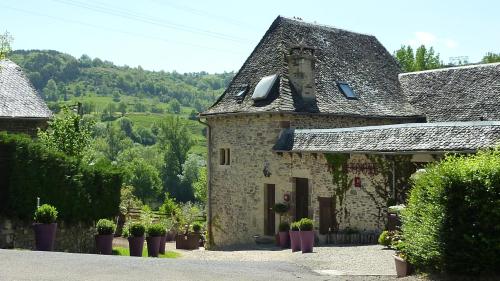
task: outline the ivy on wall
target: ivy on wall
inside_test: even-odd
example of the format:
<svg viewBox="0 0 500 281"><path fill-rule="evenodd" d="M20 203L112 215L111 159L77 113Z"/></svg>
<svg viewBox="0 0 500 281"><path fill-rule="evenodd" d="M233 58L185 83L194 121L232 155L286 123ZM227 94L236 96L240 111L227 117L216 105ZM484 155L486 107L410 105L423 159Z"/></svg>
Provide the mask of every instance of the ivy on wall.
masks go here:
<svg viewBox="0 0 500 281"><path fill-rule="evenodd" d="M337 231L342 220L342 217L348 216L347 208L344 207L344 200L347 192L352 184L352 178L350 180L347 172L345 168L350 156L349 154L324 154L325 158L328 164L332 177L332 182L335 188L334 191L333 203L332 203L334 212L333 221L334 227L334 231Z"/></svg>

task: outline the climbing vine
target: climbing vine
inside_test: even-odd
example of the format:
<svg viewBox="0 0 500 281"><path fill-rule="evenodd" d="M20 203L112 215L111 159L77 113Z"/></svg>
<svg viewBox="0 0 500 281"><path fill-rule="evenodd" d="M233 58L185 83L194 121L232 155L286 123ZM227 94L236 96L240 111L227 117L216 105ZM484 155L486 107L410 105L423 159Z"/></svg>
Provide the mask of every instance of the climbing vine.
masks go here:
<svg viewBox="0 0 500 281"><path fill-rule="evenodd" d="M344 212L347 214L347 209L343 207L345 196L352 184L352 179L349 179L348 174L345 167L350 157L350 154L325 154L325 158L328 164L332 177L332 182L335 188L334 192L333 203L334 216L333 217L333 223L337 231L338 227L342 218L341 213ZM338 219L337 216L341 216Z"/></svg>

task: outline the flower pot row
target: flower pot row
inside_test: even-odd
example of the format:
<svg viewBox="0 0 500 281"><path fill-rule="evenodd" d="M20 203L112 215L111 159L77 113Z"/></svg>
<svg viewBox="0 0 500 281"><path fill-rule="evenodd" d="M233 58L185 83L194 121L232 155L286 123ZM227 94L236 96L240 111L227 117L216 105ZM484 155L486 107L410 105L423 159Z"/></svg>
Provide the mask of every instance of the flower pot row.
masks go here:
<svg viewBox="0 0 500 281"><path fill-rule="evenodd" d="M286 248L291 247L292 252L301 251L304 253L309 253L313 252L314 240L315 237L313 229L313 220L306 218L304 218L299 221L291 223L291 230L290 225L286 222L280 223L279 228L279 244L282 248Z"/></svg>

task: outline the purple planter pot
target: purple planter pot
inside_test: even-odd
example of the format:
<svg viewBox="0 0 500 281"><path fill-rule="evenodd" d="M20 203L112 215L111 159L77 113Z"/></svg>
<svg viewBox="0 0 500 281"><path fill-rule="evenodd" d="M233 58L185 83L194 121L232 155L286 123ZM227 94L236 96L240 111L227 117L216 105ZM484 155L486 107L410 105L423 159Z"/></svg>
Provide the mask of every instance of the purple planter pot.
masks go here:
<svg viewBox="0 0 500 281"><path fill-rule="evenodd" d="M130 256L133 256L142 257L142 253L144 244L144 236L139 236L141 237L130 237L128 238L129 244L129 248Z"/></svg>
<svg viewBox="0 0 500 281"><path fill-rule="evenodd" d="M170 230L170 231L167 232L166 241L174 241L176 236L176 233L175 232Z"/></svg>
<svg viewBox="0 0 500 281"><path fill-rule="evenodd" d="M95 235L95 238L97 253L105 255L111 255L112 253L112 246L114 235L115 234L108 234L104 235Z"/></svg>
<svg viewBox="0 0 500 281"><path fill-rule="evenodd" d="M290 240L290 244L292 252L300 251L301 249L300 231L294 231L290 230L289 233Z"/></svg>
<svg viewBox="0 0 500 281"><path fill-rule="evenodd" d="M302 253L309 253L313 252L314 240L314 231L299 231L300 235L300 237L301 249Z"/></svg>
<svg viewBox="0 0 500 281"><path fill-rule="evenodd" d="M160 244L161 236L150 236L146 238L147 242L147 246L148 254L149 257L158 257L159 253Z"/></svg>
<svg viewBox="0 0 500 281"><path fill-rule="evenodd" d="M34 223L33 226L35 234L35 246L36 250L41 251L52 251L54 247L55 235L56 235L57 223L44 224L40 223Z"/></svg>
<svg viewBox="0 0 500 281"><path fill-rule="evenodd" d="M167 236L169 234L164 234L166 235L161 236L160 240L159 249L159 253L161 254L165 254L165 247Z"/></svg>
<svg viewBox="0 0 500 281"><path fill-rule="evenodd" d="M289 232L287 231L280 231L279 234L279 243L281 248L289 248L290 242L289 244L290 240Z"/></svg>

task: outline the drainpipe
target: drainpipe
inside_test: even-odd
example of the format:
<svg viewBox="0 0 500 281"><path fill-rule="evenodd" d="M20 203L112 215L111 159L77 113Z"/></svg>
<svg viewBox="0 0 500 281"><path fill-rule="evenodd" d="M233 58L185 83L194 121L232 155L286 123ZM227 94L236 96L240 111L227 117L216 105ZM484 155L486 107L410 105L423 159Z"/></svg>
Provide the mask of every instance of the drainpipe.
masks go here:
<svg viewBox="0 0 500 281"><path fill-rule="evenodd" d="M198 122L206 126L207 126L207 145L208 149L207 154L207 226L208 244L210 247L214 246L214 241L212 229L212 210L211 201L212 195L211 164L211 159L210 155L211 151L212 128L208 123L201 121L201 117L198 115Z"/></svg>

